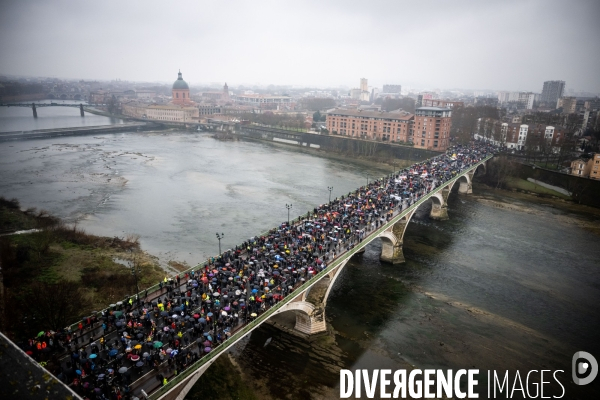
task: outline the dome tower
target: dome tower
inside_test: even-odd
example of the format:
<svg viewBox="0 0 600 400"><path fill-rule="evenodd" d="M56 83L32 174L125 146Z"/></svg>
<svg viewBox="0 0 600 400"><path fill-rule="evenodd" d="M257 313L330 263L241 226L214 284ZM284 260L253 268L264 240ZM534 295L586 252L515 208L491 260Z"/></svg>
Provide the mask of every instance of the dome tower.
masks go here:
<svg viewBox="0 0 600 400"><path fill-rule="evenodd" d="M179 70L178 79L174 83L172 89L172 103L177 104L184 105L192 103L190 98L189 87L187 83L182 79L182 74Z"/></svg>

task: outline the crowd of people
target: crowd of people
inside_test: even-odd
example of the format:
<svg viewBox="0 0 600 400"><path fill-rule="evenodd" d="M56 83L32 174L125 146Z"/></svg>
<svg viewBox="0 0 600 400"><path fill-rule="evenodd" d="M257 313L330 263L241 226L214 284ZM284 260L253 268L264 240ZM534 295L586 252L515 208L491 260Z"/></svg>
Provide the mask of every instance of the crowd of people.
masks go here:
<svg viewBox="0 0 600 400"><path fill-rule="evenodd" d="M157 291L138 299L130 298L79 322L77 329L68 328L61 332L41 332L26 345L24 350L42 364L49 360L48 369L86 399L132 399L145 387L147 392L161 386L219 346L238 330L276 304L324 269L338 256L351 249L400 212L415 203L423 196L490 155L495 149L489 145L473 144L468 146L453 146L446 153L369 183L353 192L318 207L291 224L283 223L262 236L253 237L193 270L162 281Z"/></svg>

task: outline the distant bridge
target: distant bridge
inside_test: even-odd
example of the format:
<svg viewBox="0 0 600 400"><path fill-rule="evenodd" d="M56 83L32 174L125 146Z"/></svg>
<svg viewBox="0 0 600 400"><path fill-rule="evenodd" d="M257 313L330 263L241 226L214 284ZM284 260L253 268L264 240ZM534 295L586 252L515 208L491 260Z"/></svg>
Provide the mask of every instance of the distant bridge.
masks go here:
<svg viewBox="0 0 600 400"><path fill-rule="evenodd" d="M37 119L37 108L46 107L62 107L79 108L81 117L84 117L84 109L93 107L90 105L83 105L82 103L78 104L71 104L57 103L51 102L53 103L37 103L39 104L31 103L14 103L0 104L0 107L24 107L31 108L33 112L33 117ZM105 104L96 104L93 106L105 106Z"/></svg>

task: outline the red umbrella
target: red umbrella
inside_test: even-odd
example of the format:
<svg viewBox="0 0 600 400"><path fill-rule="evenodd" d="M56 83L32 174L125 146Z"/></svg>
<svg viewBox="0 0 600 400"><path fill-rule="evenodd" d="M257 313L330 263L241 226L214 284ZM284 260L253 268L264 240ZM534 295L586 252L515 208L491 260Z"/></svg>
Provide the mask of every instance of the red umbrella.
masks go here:
<svg viewBox="0 0 600 400"><path fill-rule="evenodd" d="M200 315L196 313L196 314L193 315L193 317L197 319L200 318Z"/></svg>

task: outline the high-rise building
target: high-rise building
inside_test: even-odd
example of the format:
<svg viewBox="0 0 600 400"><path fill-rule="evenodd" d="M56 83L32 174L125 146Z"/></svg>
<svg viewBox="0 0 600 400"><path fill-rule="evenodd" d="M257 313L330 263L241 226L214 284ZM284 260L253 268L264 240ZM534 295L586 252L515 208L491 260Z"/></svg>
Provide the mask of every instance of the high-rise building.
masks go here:
<svg viewBox="0 0 600 400"><path fill-rule="evenodd" d="M361 78L360 81L360 101L369 101L370 94L368 88L368 82L366 78Z"/></svg>
<svg viewBox="0 0 600 400"><path fill-rule="evenodd" d="M565 89L565 81L544 81L542 93L540 97L540 101L550 107L557 108L558 99L562 97Z"/></svg>
<svg viewBox="0 0 600 400"><path fill-rule="evenodd" d="M391 84L385 84L384 83L382 92L385 93L395 93L400 94L401 92L401 85Z"/></svg>

